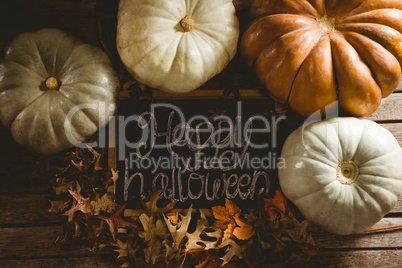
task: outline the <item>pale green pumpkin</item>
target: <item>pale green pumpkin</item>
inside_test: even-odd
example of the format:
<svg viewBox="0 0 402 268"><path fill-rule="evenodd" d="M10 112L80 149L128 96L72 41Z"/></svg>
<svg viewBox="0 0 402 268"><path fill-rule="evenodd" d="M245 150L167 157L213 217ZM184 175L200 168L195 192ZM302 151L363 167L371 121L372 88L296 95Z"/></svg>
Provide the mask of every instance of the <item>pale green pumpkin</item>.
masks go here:
<svg viewBox="0 0 402 268"><path fill-rule="evenodd" d="M402 151L397 141L389 131L372 121L353 118L335 118L315 123L304 128L300 127L288 137L282 150L282 163L285 167L279 169L279 177L281 189L287 198L295 204L306 218L329 232L337 234L346 234L363 232L377 222L392 209L402 191Z"/></svg>
<svg viewBox="0 0 402 268"><path fill-rule="evenodd" d="M58 29L43 29L36 32L23 33L17 36L7 45L4 56L0 64L0 121L11 133L16 142L36 152L43 154L53 154L84 141L95 133L101 127L105 126L114 112L115 98L119 84L118 78L107 56L101 49L86 43Z"/></svg>

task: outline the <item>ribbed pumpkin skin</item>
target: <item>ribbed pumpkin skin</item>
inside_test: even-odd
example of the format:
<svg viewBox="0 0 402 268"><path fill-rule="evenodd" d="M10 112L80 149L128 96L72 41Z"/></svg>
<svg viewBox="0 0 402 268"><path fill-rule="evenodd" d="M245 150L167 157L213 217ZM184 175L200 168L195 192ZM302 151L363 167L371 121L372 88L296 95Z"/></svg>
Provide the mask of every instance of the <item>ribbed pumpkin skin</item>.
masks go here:
<svg viewBox="0 0 402 268"><path fill-rule="evenodd" d="M288 104L295 111L303 116L307 116L338 100L340 108L345 112L354 116L366 116L374 113L380 104L382 99L390 95L397 87L401 78L402 50L402 1L396 0L254 0L251 9L251 15L258 18L249 25L241 41L241 51L248 65L254 69L259 80L273 99L282 104ZM334 26L325 22L331 22L335 22Z"/></svg>
<svg viewBox="0 0 402 268"><path fill-rule="evenodd" d="M279 170L279 180L281 188L286 197L296 205L305 218L329 232L344 235L363 232L376 223L393 208L402 192L402 150L397 141L389 131L372 121L350 117L351 118L333 118L301 127L289 135L282 149L282 166ZM343 176L342 167L348 167L348 161L356 166L355 172L348 173L356 176L354 181L350 178Z"/></svg>
<svg viewBox="0 0 402 268"><path fill-rule="evenodd" d="M114 112L113 108L116 103L116 96L119 85L119 80L106 54L99 48L84 42L58 29L42 29L36 32L23 33L15 37L6 47L5 54L0 63L0 121L10 132L16 142L40 154L54 154L72 146L89 138L101 127L106 126ZM53 77L59 81L59 89L50 89L46 87L45 82L49 77Z"/></svg>
<svg viewBox="0 0 402 268"><path fill-rule="evenodd" d="M132 74L134 78L150 87L177 94L188 92L197 88L215 75L222 71L236 54L239 34L239 23L232 0L176 0L172 1L152 0L120 0L119 5L116 45L122 61L128 71ZM186 16L194 21L194 26L192 30L186 32L181 25L181 21Z"/></svg>

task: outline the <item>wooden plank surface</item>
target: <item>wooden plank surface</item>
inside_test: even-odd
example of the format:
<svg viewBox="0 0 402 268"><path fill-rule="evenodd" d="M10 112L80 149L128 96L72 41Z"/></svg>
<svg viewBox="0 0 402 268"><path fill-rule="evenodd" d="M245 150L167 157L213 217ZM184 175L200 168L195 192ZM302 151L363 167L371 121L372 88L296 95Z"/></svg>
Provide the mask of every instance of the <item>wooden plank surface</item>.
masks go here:
<svg viewBox="0 0 402 268"><path fill-rule="evenodd" d="M56 1L42 0L2 0L0 3L0 12L3 16L2 19L14 20L19 19L22 17L67 17L71 18L83 16L106 16L115 17L117 13L118 0L110 0L106 1L102 0L87 0L83 1L71 0L60 0Z"/></svg>
<svg viewBox="0 0 402 268"><path fill-rule="evenodd" d="M83 256L85 257L60 258L30 259L10 260L0 260L0 267L5 268L14 268L19 267L30 268L49 267L80 268L95 268L93 267L102 268L115 268L120 267L113 258L109 256L105 257L101 256L97 256L89 257Z"/></svg>
<svg viewBox="0 0 402 268"><path fill-rule="evenodd" d="M402 248L402 241L401 237L402 227L393 229L369 232L344 236L328 234L318 227L312 226L311 231L316 234L314 238L319 248L332 249L355 249L362 248L366 249L373 248L371 249L382 248ZM371 228L387 227L399 225L402 225L402 218L384 218Z"/></svg>
<svg viewBox="0 0 402 268"><path fill-rule="evenodd" d="M117 13L119 0L87 0L83 1L71 0L60 0L56 1L42 0L2 0L0 3L0 14L3 15L2 19L16 20L26 16L44 17L58 17L62 16L71 18L78 17L89 16L116 17ZM248 11L252 1L250 0L234 0L233 3L237 11Z"/></svg>
<svg viewBox="0 0 402 268"><path fill-rule="evenodd" d="M63 226L46 226L44 227L40 226L38 227L24 227L4 228L0 228L0 259L8 258L11 259L37 257L35 258L54 256L88 256L89 251L78 245L67 245L63 246L59 245L55 246L53 244L56 238L63 233Z"/></svg>
<svg viewBox="0 0 402 268"><path fill-rule="evenodd" d="M0 267L117 267L112 255L98 258L77 245L65 246L51 246L57 236L64 232L60 224L61 218L52 213L47 212L50 206L47 200L51 192L50 182L45 178L39 180L33 173L37 166L38 156L14 143L6 130L0 127L0 207ZM0 50L15 33L46 27L56 27L61 28L93 44L101 46L100 27L108 38L107 43L111 50L109 52L115 64L120 63L114 44L118 0L64 0L60 1L48 0L0 0L0 33ZM317 244L320 248L320 254L309 262L302 257L294 255L279 267L399 267L402 262L402 229L398 229L346 236L336 236L326 233L317 227L312 227ZM378 112L367 118L379 122L392 133L402 146L402 82L391 96L383 100ZM225 85L222 81L230 78L235 86L241 89L257 89L258 85L254 82L252 71L245 67L239 53L237 58L220 74L203 85L199 90L210 90L223 89ZM402 224L402 197L388 216L373 227L381 227ZM234 0L243 30L249 21L247 14L252 0ZM229 77L231 68L235 68L234 77Z"/></svg>
<svg viewBox="0 0 402 268"><path fill-rule="evenodd" d="M402 250L398 249L393 249L391 250L375 250L339 251L323 252L321 251L319 255L315 257L309 262L299 255L293 254L288 260L281 264L272 267L298 267L302 268L329 267L333 268L336 267L400 267L402 262Z"/></svg>
<svg viewBox="0 0 402 268"><path fill-rule="evenodd" d="M50 224L61 223L61 218L54 213L49 213L48 211L50 207L49 199L49 195L7 195L3 196L0 196L0 207L4 209L0 209L0 226L9 225L10 227L13 223L15 225L28 224Z"/></svg>
<svg viewBox="0 0 402 268"><path fill-rule="evenodd" d="M380 123L380 125L390 131L398 141L401 147L402 145L402 123ZM402 105L402 101L401 103L398 103L398 105Z"/></svg>
<svg viewBox="0 0 402 268"><path fill-rule="evenodd" d="M392 94L388 97L383 99L381 105L373 115L364 118L366 118L375 121L387 121L396 120L401 121L402 119L402 93L396 93Z"/></svg>

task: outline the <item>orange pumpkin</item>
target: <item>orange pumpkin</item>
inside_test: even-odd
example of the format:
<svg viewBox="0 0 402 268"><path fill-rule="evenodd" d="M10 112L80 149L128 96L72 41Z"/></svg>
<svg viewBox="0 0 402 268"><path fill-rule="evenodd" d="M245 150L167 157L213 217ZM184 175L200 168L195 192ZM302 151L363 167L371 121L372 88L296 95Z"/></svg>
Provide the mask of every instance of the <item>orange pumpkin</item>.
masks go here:
<svg viewBox="0 0 402 268"><path fill-rule="evenodd" d="M251 7L251 15L258 18L249 25L242 38L241 50L247 64L254 69L259 80L274 100L283 104L288 104L295 111L303 116L307 116L338 100L340 109L353 116L363 116L373 114L384 98L391 94L398 86L401 76L402 52L402 0L254 0Z"/></svg>

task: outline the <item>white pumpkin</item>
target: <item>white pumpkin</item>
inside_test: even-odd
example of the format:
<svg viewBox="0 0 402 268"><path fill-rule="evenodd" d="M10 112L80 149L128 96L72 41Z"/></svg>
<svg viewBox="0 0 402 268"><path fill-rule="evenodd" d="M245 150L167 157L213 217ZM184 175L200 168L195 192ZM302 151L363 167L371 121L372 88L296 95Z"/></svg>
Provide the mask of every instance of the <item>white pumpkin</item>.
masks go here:
<svg viewBox="0 0 402 268"><path fill-rule="evenodd" d="M99 48L84 42L58 29L42 29L38 31L22 33L9 42L5 50L5 54L0 64L0 121L10 132L16 142L40 154L54 154L88 139L100 128L107 124L114 113L116 94L119 87L119 80L106 54Z"/></svg>
<svg viewBox="0 0 402 268"><path fill-rule="evenodd" d="M402 191L402 151L396 139L389 131L372 121L353 118L334 118L298 128L287 139L282 150L282 160L283 168L279 168L279 176L280 186L286 197L296 205L305 218L329 232L343 235L362 232L368 229L392 209Z"/></svg>
<svg viewBox="0 0 402 268"><path fill-rule="evenodd" d="M135 79L151 87L174 93L184 93L195 89L223 70L236 53L239 34L239 23L235 13L235 9L232 0L176 0L172 1L152 0L121 0L119 4L117 32L117 48L123 63Z"/></svg>

